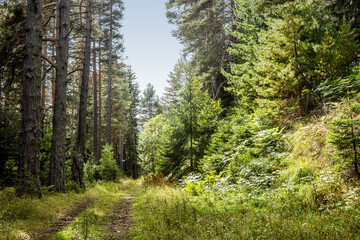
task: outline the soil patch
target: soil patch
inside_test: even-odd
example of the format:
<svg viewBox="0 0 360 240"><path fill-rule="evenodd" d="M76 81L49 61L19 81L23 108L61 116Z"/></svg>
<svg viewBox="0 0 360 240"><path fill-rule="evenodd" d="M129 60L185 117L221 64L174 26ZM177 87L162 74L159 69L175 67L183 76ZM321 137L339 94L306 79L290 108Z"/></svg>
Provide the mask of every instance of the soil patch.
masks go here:
<svg viewBox="0 0 360 240"><path fill-rule="evenodd" d="M41 240L48 239L52 236L59 232L60 230L68 225L73 221L85 210L94 203L97 199L98 198L85 197L80 200L80 201L75 203L70 210L69 210L62 215L53 223L49 226L44 229L42 229L32 234L32 238L35 239Z"/></svg>
<svg viewBox="0 0 360 240"><path fill-rule="evenodd" d="M123 199L114 206L114 211L113 215L109 216L108 219L107 224L109 228L109 233L106 237L106 239L111 240L130 239L130 236L128 230L131 228L132 224L131 213L132 209L131 200L135 197L124 197Z"/></svg>

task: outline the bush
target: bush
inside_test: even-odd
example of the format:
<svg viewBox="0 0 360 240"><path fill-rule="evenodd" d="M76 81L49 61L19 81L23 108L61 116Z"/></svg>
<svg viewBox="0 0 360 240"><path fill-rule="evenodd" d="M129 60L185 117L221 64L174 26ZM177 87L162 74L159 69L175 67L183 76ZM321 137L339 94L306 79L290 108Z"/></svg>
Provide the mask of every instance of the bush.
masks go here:
<svg viewBox="0 0 360 240"><path fill-rule="evenodd" d="M84 171L84 179L90 183L93 183L99 180L112 181L116 181L119 177L120 179L121 174L120 170L113 156L112 147L108 145L106 145L103 149L102 153L102 157L100 160L100 165L96 165L90 161L85 164Z"/></svg>
<svg viewBox="0 0 360 240"><path fill-rule="evenodd" d="M100 160L100 170L101 174L100 178L103 180L109 181L113 181L119 178L121 174L119 169L113 156L112 147L108 145L103 148L102 154L102 158Z"/></svg>

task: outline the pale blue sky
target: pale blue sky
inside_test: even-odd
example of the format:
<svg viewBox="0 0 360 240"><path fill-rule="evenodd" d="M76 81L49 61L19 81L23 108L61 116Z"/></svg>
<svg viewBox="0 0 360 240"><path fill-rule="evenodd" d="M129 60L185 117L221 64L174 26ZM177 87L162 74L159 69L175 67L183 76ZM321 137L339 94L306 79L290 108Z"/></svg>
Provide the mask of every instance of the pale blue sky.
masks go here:
<svg viewBox="0 0 360 240"><path fill-rule="evenodd" d="M180 54L181 46L175 38L171 34L171 29L175 27L167 23L165 4L166 0L124 0L125 8L122 32L124 36L125 52L125 56L128 56L127 63L130 64L137 77L139 83L141 92L149 82L155 87L157 95L161 97L164 92L168 75L179 58Z"/></svg>

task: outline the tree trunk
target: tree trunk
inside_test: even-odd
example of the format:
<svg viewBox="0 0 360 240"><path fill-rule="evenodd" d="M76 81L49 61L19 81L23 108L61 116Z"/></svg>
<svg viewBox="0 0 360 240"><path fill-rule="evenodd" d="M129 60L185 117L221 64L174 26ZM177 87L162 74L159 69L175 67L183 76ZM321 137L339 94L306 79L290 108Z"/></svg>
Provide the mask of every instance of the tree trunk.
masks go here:
<svg viewBox="0 0 360 240"><path fill-rule="evenodd" d="M18 173L18 184L17 193L21 195L25 193L36 194L41 197L40 181L39 177L40 167L41 124L41 108L40 104L41 92L41 64L42 42L42 0L28 0L27 3L25 29L25 37L23 74L22 107L21 141L20 148L20 157Z"/></svg>
<svg viewBox="0 0 360 240"><path fill-rule="evenodd" d="M112 74L112 36L113 32L112 25L112 1L110 0L110 24L109 43L109 60L108 79L108 90L107 109L107 142L110 146L111 142L111 98L111 94Z"/></svg>
<svg viewBox="0 0 360 240"><path fill-rule="evenodd" d="M132 175L134 179L137 178L138 174L137 163L136 144L136 132L134 124L135 118L135 113L133 109L132 111L132 144L133 144L132 151L132 168L131 166L132 171Z"/></svg>
<svg viewBox="0 0 360 240"><path fill-rule="evenodd" d="M355 172L357 176L358 179L360 179L360 174L358 168L358 155L356 142L355 137L354 127L352 126L351 125L352 140L353 138L352 142L354 154L354 166Z"/></svg>
<svg viewBox="0 0 360 240"><path fill-rule="evenodd" d="M99 104L98 123L98 130L97 128L98 134L98 142L97 147L98 145L98 151L97 149L99 160L100 160L102 156L102 111L102 100L101 96L102 90L102 66L101 62L102 56L101 44L101 40L100 38L98 43L99 49L98 61L99 67L99 77L98 75L99 83L99 88L98 92ZM102 15L102 11L103 7L102 2L99 11L99 23L101 23Z"/></svg>
<svg viewBox="0 0 360 240"><path fill-rule="evenodd" d="M55 100L53 120L53 128L50 163L50 183L55 191L64 191L65 183L65 173L66 147L66 109L67 87L67 82L69 42L70 20L70 0L62 0L58 2L57 11L57 24L58 33L56 41L56 69L55 92Z"/></svg>
<svg viewBox="0 0 360 240"><path fill-rule="evenodd" d="M190 129L190 163L191 171L195 170L194 169L193 156L193 127L192 123L193 119L192 114L192 86L190 86L190 109L189 107L190 113L189 125Z"/></svg>
<svg viewBox="0 0 360 240"><path fill-rule="evenodd" d="M119 155L120 161L120 167L122 172L124 172L124 161L123 163L124 155L124 146L123 133L121 130L119 138L119 147L120 157Z"/></svg>
<svg viewBox="0 0 360 240"><path fill-rule="evenodd" d="M99 94L99 105L98 124L98 155L100 160L102 156L102 141L101 143L102 135L102 100L101 96L102 88L102 70L101 57L102 59L101 44L99 40L99 43L99 65Z"/></svg>
<svg viewBox="0 0 360 240"><path fill-rule="evenodd" d="M72 174L73 180L83 187L83 178L85 149L86 135L86 124L87 106L88 88L90 65L91 31L91 10L92 0L86 0L86 14L85 37L85 43L83 52L84 52L83 68L81 80L80 102L79 107L79 115L76 141L74 149L74 153L72 159Z"/></svg>
<svg viewBox="0 0 360 240"><path fill-rule="evenodd" d="M51 95L52 105L54 108L55 102L55 80L56 76L55 71L57 69L53 68L52 67L51 78ZM55 24L55 25L53 33L53 38L56 39L58 38L57 24L57 15L58 13L56 11ZM55 55L55 46L53 43L52 48L52 53L53 61L57 61L54 59ZM54 109L53 107L52 109L53 115L54 113Z"/></svg>
<svg viewBox="0 0 360 240"><path fill-rule="evenodd" d="M42 114L44 117L45 111L46 93L46 73L46 63L47 62L43 61L42 66L42 76L43 76L41 80L42 81L41 86L41 108ZM43 54L46 55L47 48L47 44L45 42L45 46L43 48ZM43 126L43 122L42 120L42 124Z"/></svg>
<svg viewBox="0 0 360 240"><path fill-rule="evenodd" d="M96 165L97 163L98 165L99 159L98 148L97 143L98 145L98 111L97 102L98 104L97 97L97 66L96 59L95 44L95 40L93 43L93 50L94 48L93 55L93 153Z"/></svg>

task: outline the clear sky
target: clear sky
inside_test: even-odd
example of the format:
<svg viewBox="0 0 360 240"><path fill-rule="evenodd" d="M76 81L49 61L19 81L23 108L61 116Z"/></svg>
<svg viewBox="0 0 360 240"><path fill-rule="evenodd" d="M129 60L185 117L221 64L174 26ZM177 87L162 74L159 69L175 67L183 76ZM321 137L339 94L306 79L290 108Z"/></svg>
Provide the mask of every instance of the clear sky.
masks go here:
<svg viewBox="0 0 360 240"><path fill-rule="evenodd" d="M125 8L122 32L124 36L125 52L125 56L128 56L127 63L130 64L137 77L139 83L141 92L146 86L148 82L155 86L157 96L162 96L166 83L168 75L173 68L180 56L181 45L178 42L171 34L171 29L175 27L167 23L165 4L166 0L124 0Z"/></svg>

